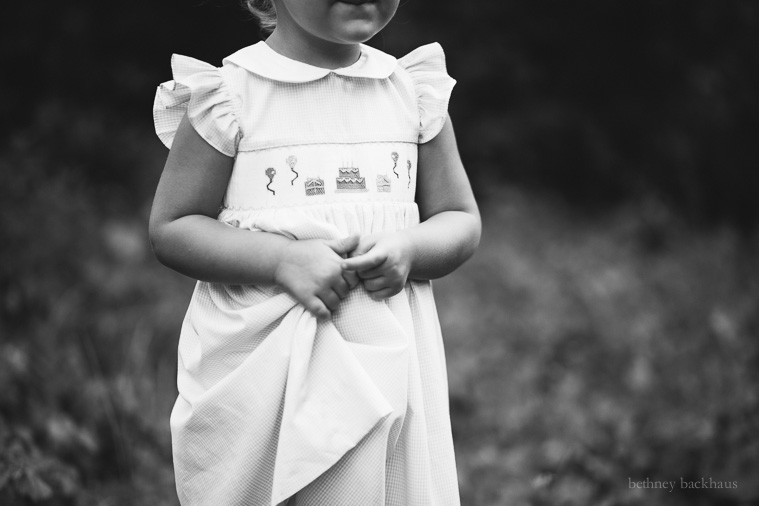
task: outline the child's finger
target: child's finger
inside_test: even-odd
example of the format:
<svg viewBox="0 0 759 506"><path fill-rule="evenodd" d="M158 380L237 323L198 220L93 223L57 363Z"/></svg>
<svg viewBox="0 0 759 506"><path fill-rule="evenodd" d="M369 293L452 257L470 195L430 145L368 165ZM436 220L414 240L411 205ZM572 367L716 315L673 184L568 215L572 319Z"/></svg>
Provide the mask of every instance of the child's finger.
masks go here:
<svg viewBox="0 0 759 506"><path fill-rule="evenodd" d="M348 260L343 261L342 266L343 270L366 271L382 264L387 260L387 252L379 252L375 250L370 250L369 252L363 255L347 259Z"/></svg>
<svg viewBox="0 0 759 506"><path fill-rule="evenodd" d="M355 271L346 271L344 270L342 274L343 279L345 280L348 285L349 289L352 289L356 287L360 281L358 276Z"/></svg>
<svg viewBox="0 0 759 506"><path fill-rule="evenodd" d="M360 279L366 280L380 277L384 275L385 266L384 263L376 267L368 270L362 271L357 272Z"/></svg>
<svg viewBox="0 0 759 506"><path fill-rule="evenodd" d="M354 250L359 243L359 234L352 234L352 235L339 239L334 239L325 242L336 253L341 256L346 255L353 250Z"/></svg>
<svg viewBox="0 0 759 506"><path fill-rule="evenodd" d="M364 286L367 291L371 292L375 292L389 287L387 278L381 277L377 277L372 279L364 280Z"/></svg>
<svg viewBox="0 0 759 506"><path fill-rule="evenodd" d="M373 292L369 292L369 295L373 300L378 301L387 299L395 295L397 291L390 288L386 288Z"/></svg>
<svg viewBox="0 0 759 506"><path fill-rule="evenodd" d="M362 255L368 252L375 246L376 242L375 237L371 236L365 236L360 238L359 242L355 249L349 252L347 256L349 257L357 257Z"/></svg>
<svg viewBox="0 0 759 506"><path fill-rule="evenodd" d="M331 288L328 288L323 291L316 294L318 297L331 312L337 309L339 305L341 300L338 294Z"/></svg>
<svg viewBox="0 0 759 506"><path fill-rule="evenodd" d="M319 319L328 319L331 317L331 313L327 307L319 298L314 296L303 302L303 304L309 312Z"/></svg>
<svg viewBox="0 0 759 506"><path fill-rule="evenodd" d="M338 295L340 299L344 299L348 294L351 288L348 283L343 276L336 282L332 286L332 288L337 295Z"/></svg>

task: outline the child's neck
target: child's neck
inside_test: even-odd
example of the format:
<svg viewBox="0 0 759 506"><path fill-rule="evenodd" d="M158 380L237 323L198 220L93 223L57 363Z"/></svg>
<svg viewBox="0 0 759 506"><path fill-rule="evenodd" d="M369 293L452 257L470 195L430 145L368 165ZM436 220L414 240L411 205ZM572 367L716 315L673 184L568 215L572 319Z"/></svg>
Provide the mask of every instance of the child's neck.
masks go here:
<svg viewBox="0 0 759 506"><path fill-rule="evenodd" d="M322 68L333 69L347 67L353 64L359 59L361 53L360 44L344 44L332 42L315 37L304 31L296 34L284 27L277 26L273 33L266 39L266 43L278 53L291 59Z"/></svg>

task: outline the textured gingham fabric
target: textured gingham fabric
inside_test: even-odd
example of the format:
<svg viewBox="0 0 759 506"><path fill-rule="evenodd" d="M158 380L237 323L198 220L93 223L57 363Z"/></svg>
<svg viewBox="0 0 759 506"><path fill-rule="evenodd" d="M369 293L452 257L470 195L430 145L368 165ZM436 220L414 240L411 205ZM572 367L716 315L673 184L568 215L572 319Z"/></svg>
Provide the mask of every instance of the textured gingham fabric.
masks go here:
<svg viewBox="0 0 759 506"><path fill-rule="evenodd" d="M373 301L361 285L350 292L330 321L320 322L277 286L249 286L197 283L179 338L178 396L171 418L177 488L182 505L413 506L459 505L459 499L447 399L447 379L443 344L430 282L410 281L401 293L385 301ZM356 65L331 71L285 58L261 42L228 57L220 69L187 57L173 56L174 80L160 85L153 108L157 134L168 147L184 113L199 134L218 150L236 159L219 220L233 227L281 234L294 239L331 238L396 231L420 223L414 200L418 143L434 138L443 126L453 81L447 74L440 45L425 45L399 60L365 45Z"/></svg>

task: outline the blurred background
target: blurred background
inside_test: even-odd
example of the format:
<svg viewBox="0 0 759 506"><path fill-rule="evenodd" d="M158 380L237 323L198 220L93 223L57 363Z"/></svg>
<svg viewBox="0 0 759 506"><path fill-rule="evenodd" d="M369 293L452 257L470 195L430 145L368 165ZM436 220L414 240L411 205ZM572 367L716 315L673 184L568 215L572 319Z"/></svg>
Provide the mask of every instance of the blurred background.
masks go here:
<svg viewBox="0 0 759 506"><path fill-rule="evenodd" d="M482 246L469 264L434 285L448 353L451 409L463 505L758 505L759 497L759 197L759 3L747 0L607 0L439 1L404 0L396 18L371 44L398 57L424 43L439 41L446 50L450 73L459 81L450 104L461 150L485 218ZM153 133L151 109L156 84L171 79L169 60L173 51L220 65L222 57L259 40L258 29L233 0L99 2L74 0L66 2L12 2L0 19L0 239L0 505L175 505L168 418L175 397L176 343L193 282L159 265L150 252L146 226L152 198L167 152ZM677 482L673 490L630 487L646 479ZM684 487L704 478L704 489Z"/></svg>

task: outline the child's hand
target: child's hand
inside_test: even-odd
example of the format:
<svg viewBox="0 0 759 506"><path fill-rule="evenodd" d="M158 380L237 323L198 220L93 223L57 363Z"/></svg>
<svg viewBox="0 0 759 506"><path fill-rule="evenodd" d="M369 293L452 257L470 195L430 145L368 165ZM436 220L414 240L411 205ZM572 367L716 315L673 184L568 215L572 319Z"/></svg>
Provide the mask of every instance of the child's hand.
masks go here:
<svg viewBox="0 0 759 506"><path fill-rule="evenodd" d="M331 311L336 310L340 302L358 282L355 276L345 275L341 265L345 256L358 245L359 239L356 234L343 239L325 240L293 240L285 248L274 275L275 282L292 296L317 318L323 319L331 317Z"/></svg>
<svg viewBox="0 0 759 506"><path fill-rule="evenodd" d="M345 271L355 271L364 282L364 286L374 300L386 299L399 293L404 287L411 268L412 246L406 236L400 233L390 233L363 237L351 254L351 258L341 262Z"/></svg>

